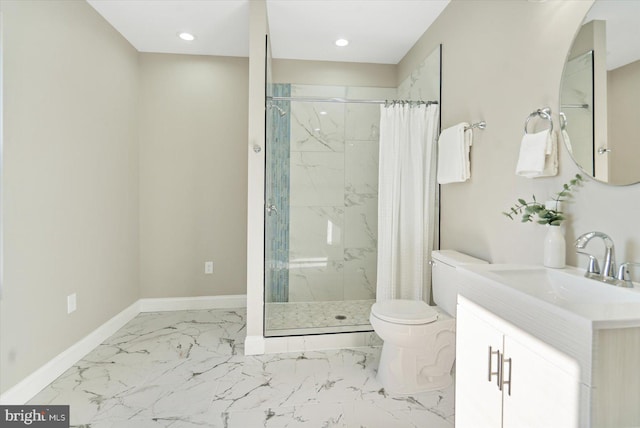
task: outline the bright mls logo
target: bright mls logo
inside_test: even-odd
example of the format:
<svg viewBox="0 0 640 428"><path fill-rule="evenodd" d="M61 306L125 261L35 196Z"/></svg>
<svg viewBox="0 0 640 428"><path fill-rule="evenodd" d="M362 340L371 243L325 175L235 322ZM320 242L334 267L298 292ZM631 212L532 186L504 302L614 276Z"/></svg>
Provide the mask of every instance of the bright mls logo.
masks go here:
<svg viewBox="0 0 640 428"><path fill-rule="evenodd" d="M0 406L0 428L28 427L47 428L69 428L69 405L43 406L26 406Z"/></svg>

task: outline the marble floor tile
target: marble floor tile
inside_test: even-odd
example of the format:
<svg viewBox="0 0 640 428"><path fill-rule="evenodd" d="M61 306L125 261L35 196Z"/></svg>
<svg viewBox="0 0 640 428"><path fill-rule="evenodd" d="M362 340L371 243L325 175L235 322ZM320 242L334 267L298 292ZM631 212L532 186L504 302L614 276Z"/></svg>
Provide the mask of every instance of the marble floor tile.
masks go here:
<svg viewBox="0 0 640 428"><path fill-rule="evenodd" d="M72 426L97 428L214 427L232 428L271 427L453 427L453 388L410 396L396 396L386 393L375 377L380 351L380 347L368 347L254 356L244 356L242 346L245 334L245 309L164 312L141 314L81 360L31 400L31 404L69 404Z"/></svg>

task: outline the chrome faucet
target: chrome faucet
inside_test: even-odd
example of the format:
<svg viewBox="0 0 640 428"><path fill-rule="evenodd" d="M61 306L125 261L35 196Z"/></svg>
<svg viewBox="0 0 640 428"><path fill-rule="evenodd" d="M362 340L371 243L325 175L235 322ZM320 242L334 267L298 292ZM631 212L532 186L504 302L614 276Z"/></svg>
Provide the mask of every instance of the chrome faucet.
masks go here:
<svg viewBox="0 0 640 428"><path fill-rule="evenodd" d="M603 232L592 231L581 235L575 242L575 247L580 250L584 249L590 240L596 237L602 239L605 245L605 252L602 270L600 275L592 270L593 263L593 256L590 256L590 267L585 276L605 282L620 286L624 286L624 280L616 278L615 246L611 238ZM578 253L585 254L585 253L578 252Z"/></svg>

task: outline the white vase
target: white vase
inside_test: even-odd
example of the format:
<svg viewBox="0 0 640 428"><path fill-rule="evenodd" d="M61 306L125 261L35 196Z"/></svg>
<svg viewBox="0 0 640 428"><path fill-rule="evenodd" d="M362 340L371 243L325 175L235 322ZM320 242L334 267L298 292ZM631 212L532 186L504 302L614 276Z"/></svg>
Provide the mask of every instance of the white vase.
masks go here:
<svg viewBox="0 0 640 428"><path fill-rule="evenodd" d="M547 231L544 242L544 266L552 268L565 268L566 244L562 229L560 226L555 226L547 225Z"/></svg>

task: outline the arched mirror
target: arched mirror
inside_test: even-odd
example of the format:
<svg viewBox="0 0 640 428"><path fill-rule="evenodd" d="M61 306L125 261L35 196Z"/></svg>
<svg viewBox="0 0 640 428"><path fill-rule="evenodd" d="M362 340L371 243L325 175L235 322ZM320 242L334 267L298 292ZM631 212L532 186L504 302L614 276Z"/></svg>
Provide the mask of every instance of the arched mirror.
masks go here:
<svg viewBox="0 0 640 428"><path fill-rule="evenodd" d="M618 0L596 0L584 21L575 39L564 68L560 96L560 127L565 146L578 166L587 174L599 181L614 185L626 185L640 182L640 135L637 131L640 119L640 1Z"/></svg>

